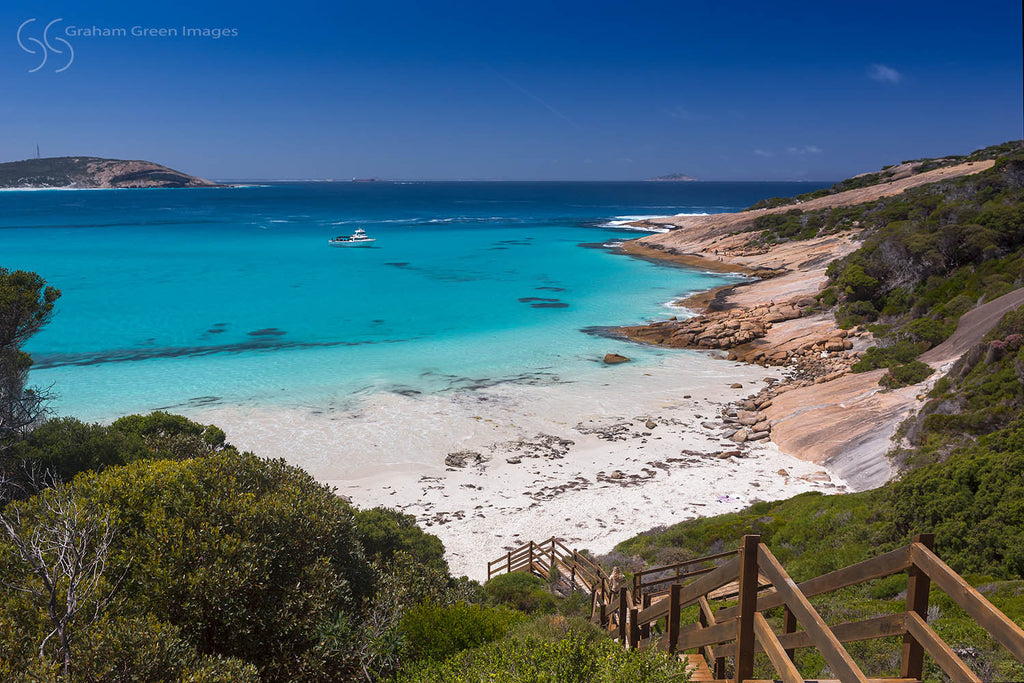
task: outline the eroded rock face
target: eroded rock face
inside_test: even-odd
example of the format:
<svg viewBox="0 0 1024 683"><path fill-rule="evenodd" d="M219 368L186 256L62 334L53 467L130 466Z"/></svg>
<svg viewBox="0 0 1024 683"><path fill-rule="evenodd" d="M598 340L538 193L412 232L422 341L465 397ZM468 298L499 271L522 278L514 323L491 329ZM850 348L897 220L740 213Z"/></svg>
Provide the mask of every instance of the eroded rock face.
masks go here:
<svg viewBox="0 0 1024 683"><path fill-rule="evenodd" d="M629 358L615 353L610 353L605 355L603 362L606 364L618 364L628 362L631 360Z"/></svg>

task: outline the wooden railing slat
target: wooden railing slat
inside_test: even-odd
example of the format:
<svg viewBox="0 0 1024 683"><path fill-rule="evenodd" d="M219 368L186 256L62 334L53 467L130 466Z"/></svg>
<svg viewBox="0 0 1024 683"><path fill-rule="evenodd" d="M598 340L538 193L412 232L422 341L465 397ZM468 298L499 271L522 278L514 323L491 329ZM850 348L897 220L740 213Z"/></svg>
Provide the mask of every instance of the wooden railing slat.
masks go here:
<svg viewBox="0 0 1024 683"><path fill-rule="evenodd" d="M633 576L642 576L652 573L672 570L693 564L697 564L738 554L736 550L732 550L693 559L661 566L636 572Z"/></svg>
<svg viewBox="0 0 1024 683"><path fill-rule="evenodd" d="M806 581L796 587L807 597L811 597L842 588L905 571L911 564L909 546L904 547ZM768 592L758 597L757 610L762 611L781 606L784 599L776 592ZM716 615L719 620L734 619L738 614L738 608L734 607L718 611Z"/></svg>
<svg viewBox="0 0 1024 683"><path fill-rule="evenodd" d="M788 575L768 548L761 543L758 550L758 569L769 579L804 629L831 669L844 681L866 683L866 677L817 612L806 597Z"/></svg>
<svg viewBox="0 0 1024 683"><path fill-rule="evenodd" d="M758 612L754 614L754 629L757 640L773 665L782 678L783 683L805 683L803 678L768 624L762 613Z"/></svg>
<svg viewBox="0 0 1024 683"><path fill-rule="evenodd" d="M734 623L725 623L701 628L696 625L690 625L684 629L680 629L680 634L677 641L677 651L717 645L734 641L736 636L736 627Z"/></svg>
<svg viewBox="0 0 1024 683"><path fill-rule="evenodd" d="M903 613L875 617L855 622L844 623L831 628L832 632L840 643L852 642L885 637L902 636L906 631L905 621ZM785 649L790 650L815 646L807 632L803 631L797 631L792 633L781 634L777 636L779 641Z"/></svg>
<svg viewBox="0 0 1024 683"><path fill-rule="evenodd" d="M981 679L970 669L916 612L906 612L906 619L907 630L914 638L935 661L942 670L954 681L966 683L981 683Z"/></svg>
<svg viewBox="0 0 1024 683"><path fill-rule="evenodd" d="M739 560L735 558L717 568L713 572L706 574L687 585L682 587L681 598L681 608L684 608L696 602L699 597L736 579L738 575ZM638 617L641 623L648 623L665 616L668 612L669 606L667 601L663 600L640 612Z"/></svg>
<svg viewBox="0 0 1024 683"><path fill-rule="evenodd" d="M933 553L921 544L916 543L911 545L913 562L937 585L999 642L1010 651L1017 660L1024 663L1024 631L999 610Z"/></svg>

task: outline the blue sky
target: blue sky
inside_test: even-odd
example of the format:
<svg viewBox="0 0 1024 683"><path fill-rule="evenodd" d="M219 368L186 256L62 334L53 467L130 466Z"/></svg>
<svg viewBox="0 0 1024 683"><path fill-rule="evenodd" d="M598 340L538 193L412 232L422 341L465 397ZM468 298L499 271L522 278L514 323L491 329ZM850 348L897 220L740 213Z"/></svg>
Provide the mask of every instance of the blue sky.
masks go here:
<svg viewBox="0 0 1024 683"><path fill-rule="evenodd" d="M1020 1L940 2L601 2L308 2L34 2L10 0L0 8L0 161L33 157L37 141L44 156L81 155L148 159L211 178L606 179L638 179L677 171L708 179L837 179L909 158L962 152L1023 136ZM177 29L179 36L154 37L70 35L70 28ZM236 30L220 38L181 36L182 28ZM41 69L43 28L57 18L47 35L53 49Z"/></svg>

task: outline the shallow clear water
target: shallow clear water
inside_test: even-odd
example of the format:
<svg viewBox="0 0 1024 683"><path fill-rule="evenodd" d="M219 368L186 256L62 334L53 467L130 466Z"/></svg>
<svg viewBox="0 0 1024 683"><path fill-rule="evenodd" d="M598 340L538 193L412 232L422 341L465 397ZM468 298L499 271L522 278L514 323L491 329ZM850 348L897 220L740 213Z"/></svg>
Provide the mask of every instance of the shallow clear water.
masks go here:
<svg viewBox="0 0 1024 683"><path fill-rule="evenodd" d="M55 320L26 347L36 360L32 382L54 387L56 412L104 420L129 412L236 405L332 408L378 392L423 393L471 388L506 381L533 383L572 381L598 369L604 353L619 352L645 364L666 353L599 336L589 328L626 324L673 314L664 304L680 295L720 284L723 277L616 255L600 245L639 235L610 225L619 217L737 210L767 196L790 195L819 187L804 183L304 183L228 189L0 192L0 267L34 270L63 292ZM326 239L362 226L377 240L372 248L329 248Z"/></svg>

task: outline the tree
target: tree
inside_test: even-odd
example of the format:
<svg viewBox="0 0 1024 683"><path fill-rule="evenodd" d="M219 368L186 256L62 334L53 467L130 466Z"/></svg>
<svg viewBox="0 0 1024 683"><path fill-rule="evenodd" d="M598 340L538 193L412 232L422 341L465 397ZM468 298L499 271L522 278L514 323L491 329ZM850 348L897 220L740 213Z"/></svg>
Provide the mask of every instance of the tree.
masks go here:
<svg viewBox="0 0 1024 683"><path fill-rule="evenodd" d="M13 437L19 436L38 423L44 414L48 396L45 390L27 387L28 373L32 363L30 356L21 350L24 343L51 319L56 301L60 296L60 291L47 285L39 275L24 271L10 271L0 267L0 450Z"/></svg>
<svg viewBox="0 0 1024 683"><path fill-rule="evenodd" d="M104 578L114 536L109 514L100 516L87 509L69 486L40 481L38 488L47 489L36 497L36 505L25 510L18 504L6 505L0 512L0 528L6 535L15 556L28 570L17 580L0 580L5 587L28 595L45 607L50 629L39 645L39 658L45 661L51 640L55 640L55 657L65 678L71 675L74 642L100 619L117 588L118 580L111 585ZM6 504L14 497L11 483L3 479L0 483L0 504Z"/></svg>

